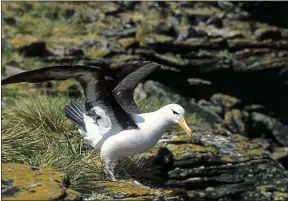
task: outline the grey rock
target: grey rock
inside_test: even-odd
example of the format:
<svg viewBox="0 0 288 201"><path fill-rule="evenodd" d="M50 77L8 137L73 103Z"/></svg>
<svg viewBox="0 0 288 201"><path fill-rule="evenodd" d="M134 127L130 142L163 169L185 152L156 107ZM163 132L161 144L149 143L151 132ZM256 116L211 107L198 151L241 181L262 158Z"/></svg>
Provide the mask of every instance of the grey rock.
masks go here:
<svg viewBox="0 0 288 201"><path fill-rule="evenodd" d="M283 146L288 146L288 125L285 125L283 124L278 120L276 118L270 117L264 114L256 112L253 112L251 115L252 120L254 129L257 130L258 127L265 128L267 136L268 135L272 135L267 137L273 137L277 142Z"/></svg>
<svg viewBox="0 0 288 201"><path fill-rule="evenodd" d="M82 40L79 45L79 47L84 48L103 48L106 46L100 42L101 41L95 40Z"/></svg>
<svg viewBox="0 0 288 201"><path fill-rule="evenodd" d="M224 108L225 110L233 108L233 107L239 103L240 103L240 100L234 97L224 94L221 94L220 93L212 95L211 99L210 99L213 104L218 105Z"/></svg>
<svg viewBox="0 0 288 201"><path fill-rule="evenodd" d="M113 37L128 37L135 36L136 32L136 29L134 28L128 28L130 29L118 30L113 30L105 31L104 30L103 35Z"/></svg>
<svg viewBox="0 0 288 201"><path fill-rule="evenodd" d="M245 112L246 111L250 111L248 112L253 111L257 111L261 110L265 108L265 106L257 104L251 104L253 105L248 105L244 107Z"/></svg>
<svg viewBox="0 0 288 201"><path fill-rule="evenodd" d="M155 149L163 149L162 145L167 147L168 151L173 157L169 159L169 166L161 163L164 168L162 171L167 171L167 176L165 186L177 188L184 188L188 191L188 195L192 198L196 199L201 197L205 200L226 200L233 199L234 195L240 200L270 200L270 192L283 192L283 198L286 198L287 187L286 187L288 172L284 170L281 166L273 161L258 143L247 141L245 138L238 135L219 136L215 135L211 132L203 132L189 138L179 135L171 137L170 139L160 143ZM156 150L151 153L159 153ZM149 160L153 160L149 154ZM258 199L260 195L261 199Z"/></svg>
<svg viewBox="0 0 288 201"><path fill-rule="evenodd" d="M231 111L227 111L224 116L225 122L225 123L229 129L230 130L235 133L242 134L244 134L243 135L247 133L247 124L246 124L248 120L249 116L249 115L246 111L242 111L238 109L232 109Z"/></svg>
<svg viewBox="0 0 288 201"><path fill-rule="evenodd" d="M202 99L198 101L198 105L202 108L204 108L209 111L213 113L215 113L221 117L222 115L223 117L224 112L222 107L217 105L215 105L210 102L203 99Z"/></svg>
<svg viewBox="0 0 288 201"><path fill-rule="evenodd" d="M2 185L1 192L3 197L12 196L16 194L16 193L20 191L20 188L19 188L15 186L11 186L13 182L13 180L11 184L9 183L8 185L8 181L10 180L1 180Z"/></svg>
<svg viewBox="0 0 288 201"><path fill-rule="evenodd" d="M190 83L188 84L195 85L211 85L211 82L209 81L197 78L189 78L187 81Z"/></svg>

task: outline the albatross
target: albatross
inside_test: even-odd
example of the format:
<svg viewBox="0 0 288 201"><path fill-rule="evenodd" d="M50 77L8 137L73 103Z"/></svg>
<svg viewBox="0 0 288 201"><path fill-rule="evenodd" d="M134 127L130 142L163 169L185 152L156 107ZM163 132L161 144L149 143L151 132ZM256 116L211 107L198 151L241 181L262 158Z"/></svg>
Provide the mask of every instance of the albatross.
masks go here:
<svg viewBox="0 0 288 201"><path fill-rule="evenodd" d="M119 76L119 81L116 86L108 84L108 80L106 79L102 69L98 67L81 65L67 65L46 67L17 74L9 77L2 80L2 85L23 82L33 83L54 80L59 80L74 79L79 82L83 89L85 97L84 105L81 103L71 102L65 107L64 111L67 118L77 125L80 134L91 146L100 151L100 157L104 164L104 169L111 181L117 181L114 172L118 161L124 158L149 151L158 141L170 125L178 123L186 132L190 137L193 133L187 124L184 117L185 111L179 104L168 104L155 111L147 113L141 113L133 98L133 91L137 84L154 71L161 68L159 64L147 62L136 65L125 71ZM125 175L129 174L124 169Z"/></svg>

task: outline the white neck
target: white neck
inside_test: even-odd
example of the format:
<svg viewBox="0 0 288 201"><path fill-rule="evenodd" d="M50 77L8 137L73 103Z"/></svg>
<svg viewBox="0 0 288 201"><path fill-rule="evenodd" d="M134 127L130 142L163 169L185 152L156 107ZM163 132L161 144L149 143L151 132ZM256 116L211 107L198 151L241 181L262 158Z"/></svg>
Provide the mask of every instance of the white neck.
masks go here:
<svg viewBox="0 0 288 201"><path fill-rule="evenodd" d="M174 123L168 118L167 111L162 108L159 109L159 110L152 112L133 115L132 116L133 119L138 126L140 130L144 131L146 135L154 135L152 136L159 139L165 132L170 125Z"/></svg>

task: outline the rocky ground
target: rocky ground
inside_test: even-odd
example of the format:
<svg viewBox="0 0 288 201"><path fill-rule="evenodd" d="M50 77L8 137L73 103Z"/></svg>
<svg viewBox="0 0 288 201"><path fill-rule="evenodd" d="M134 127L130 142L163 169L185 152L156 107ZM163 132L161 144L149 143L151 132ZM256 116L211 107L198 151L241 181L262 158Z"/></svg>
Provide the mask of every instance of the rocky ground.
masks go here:
<svg viewBox="0 0 288 201"><path fill-rule="evenodd" d="M190 116L194 133L192 139L187 139L175 132L168 132L155 149L145 155L159 170L154 176L161 179L148 182L144 179L142 183L155 190L149 191L148 187L140 186L122 193L123 189L129 189L132 184L123 182L116 185L109 182L97 181L100 190L93 194L94 198L117 199L161 199L162 194L168 199L224 200L288 200L287 178L288 156L288 115L287 111L288 67L288 27L282 20L287 18L287 3L283 2L272 3L190 2L107 2L64 3L41 2L4 2L2 6L2 77L29 69L58 64L88 64L102 67L109 74L114 76L131 61L152 61L162 64L163 68L153 74L135 90L135 97L140 101L156 96L166 103L177 102L184 106ZM52 95L59 91L72 97L82 96L74 82L37 84ZM2 104L9 104L9 97L28 90L32 93L34 89L29 86L15 85L4 88ZM167 187L175 189L169 194Z"/></svg>
<svg viewBox="0 0 288 201"><path fill-rule="evenodd" d="M147 98L151 94L159 96L165 96L167 102L177 102L185 106L187 111L195 111L195 122L192 128L194 134L192 138L188 138L181 134L169 133L163 136L162 140L158 144L150 153L145 154L146 158L153 161L154 165L160 169L157 173L158 177L163 179L161 183L166 187L184 188L189 196L197 200L287 200L287 172L283 166L272 158L271 154L260 144L258 139L250 140L240 134L229 130L227 120L204 108L195 103L191 100L176 96L171 91L167 90L159 83L148 81L143 85L138 87L138 93ZM213 97L221 97L226 99L217 99L219 105L214 105L214 110L221 105L226 107L227 113L240 113L240 110L233 109L233 103L237 103L237 99L219 94ZM157 185L157 181L149 185ZM267 192L270 186L272 190ZM228 110L228 106L232 107Z"/></svg>
<svg viewBox="0 0 288 201"><path fill-rule="evenodd" d="M2 191L2 199L5 200L69 200L77 200L81 199L81 195L77 192L69 188L69 180L64 173L60 173L50 168L44 168L30 167L26 165L14 163L2 163L2 177L1 181Z"/></svg>

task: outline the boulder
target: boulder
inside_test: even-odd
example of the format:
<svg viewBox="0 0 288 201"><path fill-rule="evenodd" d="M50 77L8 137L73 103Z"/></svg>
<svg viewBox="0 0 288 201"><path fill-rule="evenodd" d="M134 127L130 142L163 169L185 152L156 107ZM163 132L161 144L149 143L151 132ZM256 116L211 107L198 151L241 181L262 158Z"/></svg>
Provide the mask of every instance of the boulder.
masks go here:
<svg viewBox="0 0 288 201"><path fill-rule="evenodd" d="M14 163L3 163L2 166L2 199L5 200L69 200L81 200L81 194L69 188L69 180L67 176L63 173L58 172L50 168L40 168L32 167L27 165Z"/></svg>
<svg viewBox="0 0 288 201"><path fill-rule="evenodd" d="M253 125L254 132L256 132L260 135L265 135L269 138L273 138L277 143L283 146L288 147L288 125L284 125L282 122L277 119L258 112L253 112L251 115L252 127Z"/></svg>
<svg viewBox="0 0 288 201"><path fill-rule="evenodd" d="M288 199L288 178L287 180L288 173L283 167L273 160L267 152L255 141L249 141L244 137L235 134L226 136L217 135L212 132L195 132L191 139L180 134L174 136L159 143L160 144L144 156L151 161L154 161L158 166L162 166L162 171L166 171L166 179L164 183L166 187L182 188L186 189L191 200L232 200L236 199L241 200L284 200ZM167 151L163 156L163 149Z"/></svg>
<svg viewBox="0 0 288 201"><path fill-rule="evenodd" d="M107 181L98 181L94 184L96 185L95 191L87 200L116 200L114 199L121 200L137 200L154 201L169 200L174 201L187 200L188 196L185 190L178 189L174 188L151 188L147 186L136 184L132 181L119 181L115 182Z"/></svg>

